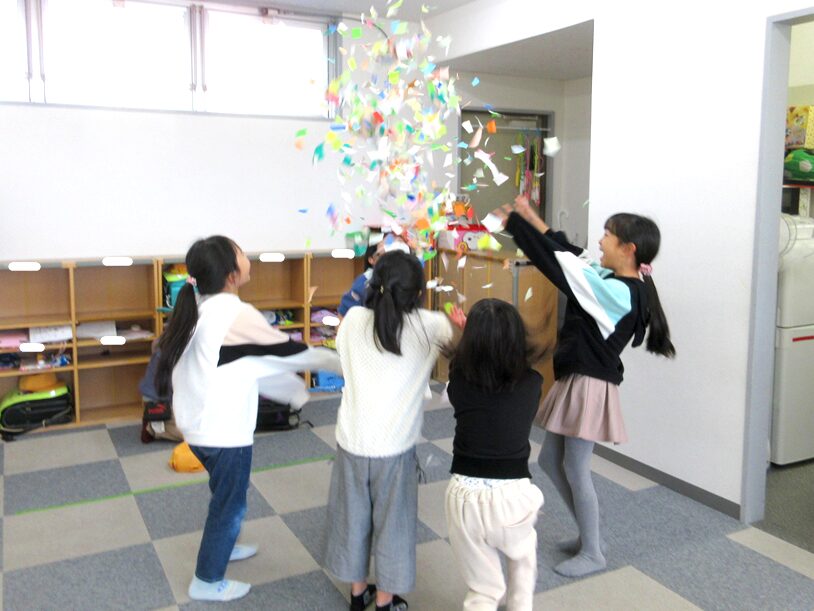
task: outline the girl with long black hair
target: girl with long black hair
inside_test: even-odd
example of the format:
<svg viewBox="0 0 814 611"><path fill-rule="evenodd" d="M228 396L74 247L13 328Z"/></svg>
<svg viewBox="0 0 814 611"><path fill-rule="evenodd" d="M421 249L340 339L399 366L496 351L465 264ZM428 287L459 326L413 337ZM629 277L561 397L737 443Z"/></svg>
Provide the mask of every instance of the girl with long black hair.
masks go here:
<svg viewBox="0 0 814 611"><path fill-rule="evenodd" d="M591 458L595 442L623 443L627 440L617 386L622 382L624 368L619 355L632 338L633 348L645 342L648 351L670 358L676 354L652 276L652 262L660 249L660 231L651 219L631 213L615 214L606 221L604 234L599 243L602 255L598 264L588 261L584 250L569 243L563 233L552 231L530 207L527 198L518 195L513 211L508 205L493 212L505 221L505 227L528 258L567 298L565 317L554 356L555 383L545 398L535 423L547 431L538 462L563 498L576 520L579 530L579 540L565 544L563 549L575 555L553 568L557 573L570 577L582 576L606 568L605 547L601 536L598 503L591 475Z"/></svg>
<svg viewBox="0 0 814 611"><path fill-rule="evenodd" d="M444 314L420 308L425 282L421 265L415 255L394 251L382 255L375 264L368 288L365 307L350 308L339 327L336 343L345 379L342 400L338 411L336 431L337 451L331 479L324 567L340 580L351 583L351 611L360 611L375 601L377 609L403 611L408 605L399 595L411 591L415 585L418 470L415 448L422 426L422 406L431 371L441 349L452 338L451 324ZM367 585L367 579L371 554L375 559L376 585Z"/></svg>

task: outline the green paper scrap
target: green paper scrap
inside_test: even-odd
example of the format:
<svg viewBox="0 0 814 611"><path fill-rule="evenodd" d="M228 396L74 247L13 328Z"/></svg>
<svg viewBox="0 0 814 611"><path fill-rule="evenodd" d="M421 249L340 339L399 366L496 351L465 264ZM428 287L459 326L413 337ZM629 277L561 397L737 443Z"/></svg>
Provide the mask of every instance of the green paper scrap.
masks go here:
<svg viewBox="0 0 814 611"><path fill-rule="evenodd" d="M392 85L396 85L399 83L400 79L400 75L398 71L394 69L394 71L389 72L388 77L389 83Z"/></svg>
<svg viewBox="0 0 814 611"><path fill-rule="evenodd" d="M320 143L314 150L313 156L312 158L312 162L315 163L324 159L324 143Z"/></svg>
<svg viewBox="0 0 814 611"><path fill-rule="evenodd" d="M298 130L295 135L296 138L301 138L306 136L307 134L307 128L303 128L303 129Z"/></svg>
<svg viewBox="0 0 814 611"><path fill-rule="evenodd" d="M437 250L433 250L429 251L424 251L423 256L423 260L426 261L433 259L437 254Z"/></svg>
<svg viewBox="0 0 814 611"><path fill-rule="evenodd" d="M362 28L360 27L353 27L351 31L351 35L352 39L357 39L355 40L361 39L362 35Z"/></svg>
<svg viewBox="0 0 814 611"><path fill-rule="evenodd" d="M348 67L348 69L352 71L356 69L357 67L357 63L354 57L349 58L349 59L347 63Z"/></svg>
<svg viewBox="0 0 814 611"><path fill-rule="evenodd" d="M444 304L444 309L447 315L451 315L452 310L454 306L451 302L448 302Z"/></svg>

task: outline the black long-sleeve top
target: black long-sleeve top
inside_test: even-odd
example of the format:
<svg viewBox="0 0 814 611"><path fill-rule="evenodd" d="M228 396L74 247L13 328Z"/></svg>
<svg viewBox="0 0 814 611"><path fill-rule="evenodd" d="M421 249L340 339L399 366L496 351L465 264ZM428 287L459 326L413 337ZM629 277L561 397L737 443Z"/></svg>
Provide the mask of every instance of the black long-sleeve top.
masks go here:
<svg viewBox="0 0 814 611"><path fill-rule="evenodd" d="M531 427L539 405L543 378L538 372L528 369L512 390L495 393L487 393L470 385L453 369L450 374L447 392L454 409L456 422L451 473L483 478L501 479L530 478L528 466L530 451L529 439Z"/></svg>
<svg viewBox="0 0 814 611"><path fill-rule="evenodd" d="M617 384L622 383L624 368L620 354L632 337L634 348L642 343L649 314L645 283L638 278L616 277L612 272L586 260L583 250L569 243L563 233L550 230L543 234L513 211L505 227L527 257L567 298L565 317L553 359L555 380L573 373L582 374Z"/></svg>

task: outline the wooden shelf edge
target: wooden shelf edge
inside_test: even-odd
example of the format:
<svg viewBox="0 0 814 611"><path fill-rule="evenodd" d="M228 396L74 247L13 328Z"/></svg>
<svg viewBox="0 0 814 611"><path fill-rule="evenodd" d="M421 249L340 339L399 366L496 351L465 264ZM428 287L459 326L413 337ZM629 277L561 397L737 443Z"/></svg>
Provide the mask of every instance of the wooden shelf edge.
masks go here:
<svg viewBox="0 0 814 611"><path fill-rule="evenodd" d="M144 356L122 357L98 357L86 359L84 363L79 359L76 367L79 371L93 369L143 364L147 364L150 359L150 355L142 355Z"/></svg>
<svg viewBox="0 0 814 611"><path fill-rule="evenodd" d="M72 372L74 370L74 366L67 366L63 367L34 369L27 370L13 369L0 369L0 378L12 377L16 377L46 373Z"/></svg>

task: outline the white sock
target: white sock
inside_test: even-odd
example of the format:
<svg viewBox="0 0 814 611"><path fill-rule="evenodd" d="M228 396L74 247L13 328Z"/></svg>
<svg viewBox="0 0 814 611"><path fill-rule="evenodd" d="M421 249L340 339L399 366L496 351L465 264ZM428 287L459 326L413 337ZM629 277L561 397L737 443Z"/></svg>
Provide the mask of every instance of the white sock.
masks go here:
<svg viewBox="0 0 814 611"><path fill-rule="evenodd" d="M201 580L194 576L188 589L188 596L194 600L221 601L228 601L240 598L248 594L251 587L250 584L232 580L223 580L213 583L206 582Z"/></svg>
<svg viewBox="0 0 814 611"><path fill-rule="evenodd" d="M236 544L233 549L230 555L229 561L237 561L249 558L255 555L258 550L258 546L253 544L248 544L244 545Z"/></svg>

